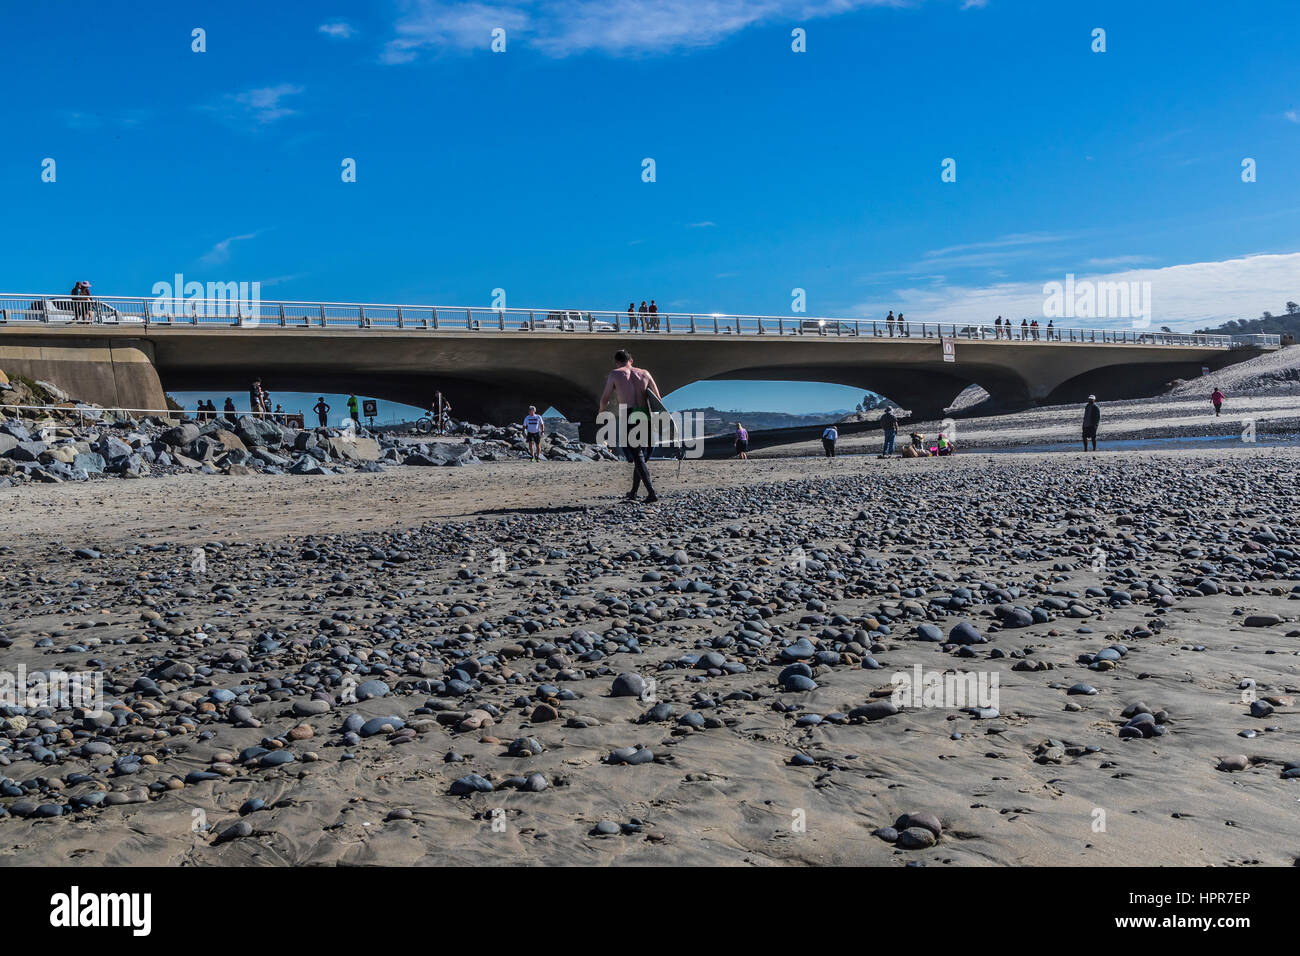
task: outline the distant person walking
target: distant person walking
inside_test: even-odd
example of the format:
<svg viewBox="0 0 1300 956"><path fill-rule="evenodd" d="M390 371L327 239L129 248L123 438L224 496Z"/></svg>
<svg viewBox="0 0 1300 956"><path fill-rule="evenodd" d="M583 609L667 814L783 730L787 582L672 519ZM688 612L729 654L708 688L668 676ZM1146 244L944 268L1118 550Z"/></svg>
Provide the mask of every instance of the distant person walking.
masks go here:
<svg viewBox="0 0 1300 956"><path fill-rule="evenodd" d="M649 310L653 331L659 331L659 322L657 306L654 299L650 299Z"/></svg>
<svg viewBox="0 0 1300 956"><path fill-rule="evenodd" d="M735 450L738 457L742 460L747 460L747 455L749 444L749 438L747 430L741 423L737 421L735 435Z"/></svg>
<svg viewBox="0 0 1300 956"><path fill-rule="evenodd" d="M319 427L324 428L328 426L328 414L332 407L324 401L323 396L319 396L317 404L313 408L318 417Z"/></svg>
<svg viewBox="0 0 1300 956"><path fill-rule="evenodd" d="M996 319L994 324L995 330L995 339L1000 339L1002 334L1002 329L1003 321L1000 315Z"/></svg>
<svg viewBox="0 0 1300 956"><path fill-rule="evenodd" d="M1216 418L1220 416L1221 410L1225 397L1224 393L1216 387L1210 396L1214 409Z"/></svg>
<svg viewBox="0 0 1300 956"><path fill-rule="evenodd" d="M639 310L640 323L643 330L650 331L651 327L649 312L646 300L642 300Z"/></svg>
<svg viewBox="0 0 1300 956"><path fill-rule="evenodd" d="M603 413L612 402L617 400L620 437L627 442L623 449L624 456L633 466L633 485L626 499L635 500L643 482L647 492L646 503L652 503L658 500L651 481L647 460L651 444L651 423L647 393L663 399L650 371L634 367L632 356L625 350L619 349L614 356L615 367L608 374L598 407L598 413Z"/></svg>
<svg viewBox="0 0 1300 956"><path fill-rule="evenodd" d="M627 310L629 329L632 331L636 331L638 327L637 315L634 302L630 302Z"/></svg>
<svg viewBox="0 0 1300 956"><path fill-rule="evenodd" d="M896 319L898 327L899 335L905 337L910 337L910 331L906 325L903 313L900 312Z"/></svg>
<svg viewBox="0 0 1300 956"><path fill-rule="evenodd" d="M1089 395L1084 411L1082 434L1083 438L1084 450L1089 451L1088 446L1090 439L1092 444L1092 451L1097 451L1096 440L1100 417L1100 410L1097 404L1095 395Z"/></svg>
<svg viewBox="0 0 1300 956"><path fill-rule="evenodd" d="M1046 327L1046 337L1048 341L1052 341L1054 337L1054 320L1050 319L1049 320Z"/></svg>
<svg viewBox="0 0 1300 956"><path fill-rule="evenodd" d="M822 437L822 442L826 458L835 458L836 445L838 438L838 430L834 425L830 425L824 431Z"/></svg>
<svg viewBox="0 0 1300 956"><path fill-rule="evenodd" d="M526 441L531 461L536 462L540 461L541 444L545 429L544 419L538 414L535 406L529 406L528 413L524 418L522 423L525 433Z"/></svg>
<svg viewBox="0 0 1300 956"><path fill-rule="evenodd" d="M360 425L359 406L357 396L354 394L350 394L347 403L350 417L353 422Z"/></svg>
<svg viewBox="0 0 1300 956"><path fill-rule="evenodd" d="M886 318L887 332L888 336L892 337L894 333L895 317L891 308Z"/></svg>
<svg viewBox="0 0 1300 956"><path fill-rule="evenodd" d="M881 456L885 457L893 454L897 434L898 420L890 408L886 409L880 420L884 441Z"/></svg>
<svg viewBox="0 0 1300 956"><path fill-rule="evenodd" d="M223 408L225 414L232 419L236 412L236 408L232 398L228 396L225 400Z"/></svg>

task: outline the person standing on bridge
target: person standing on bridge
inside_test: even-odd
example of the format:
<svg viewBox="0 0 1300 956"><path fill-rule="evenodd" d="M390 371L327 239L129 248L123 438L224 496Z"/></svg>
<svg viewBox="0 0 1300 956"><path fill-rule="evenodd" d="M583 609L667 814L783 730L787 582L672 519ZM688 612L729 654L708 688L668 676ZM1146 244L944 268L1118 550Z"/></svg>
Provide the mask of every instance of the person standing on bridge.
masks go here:
<svg viewBox="0 0 1300 956"><path fill-rule="evenodd" d="M1052 341L1054 336L1054 320L1049 318L1046 328L1046 337L1048 341Z"/></svg>
<svg viewBox="0 0 1300 956"><path fill-rule="evenodd" d="M894 334L894 327L895 321L893 312L891 308L886 318L887 332L888 336L892 337Z"/></svg>
<svg viewBox="0 0 1300 956"><path fill-rule="evenodd" d="M614 356L615 366L608 375L598 407L598 414L604 413L612 400L617 399L619 420L618 431L626 443L623 449L624 457L633 464L633 486L626 499L636 500L640 484L644 483L647 492L646 503L655 503L658 499L652 484L647 462L652 440L652 432L647 393L663 399L650 371L634 367L632 356L625 350L619 349Z"/></svg>
<svg viewBox="0 0 1300 956"><path fill-rule="evenodd" d="M1224 393L1217 386L1213 391L1210 397L1214 408L1215 417L1219 417L1221 412L1221 408L1225 398Z"/></svg>
<svg viewBox="0 0 1300 956"><path fill-rule="evenodd" d="M1002 317L999 315L996 319L994 324L995 332L995 339L1000 339L1002 331Z"/></svg>
<svg viewBox="0 0 1300 956"><path fill-rule="evenodd" d="M838 429L832 424L825 429L822 436L822 442L826 458L835 458L835 453L836 445L838 438Z"/></svg>
<svg viewBox="0 0 1300 956"><path fill-rule="evenodd" d="M634 302L630 302L627 310L629 330L635 332L638 328L638 324L637 315Z"/></svg>
<svg viewBox="0 0 1300 956"><path fill-rule="evenodd" d="M906 326L903 313L900 311L896 319L898 327L899 335L905 337L910 337L910 331Z"/></svg>
<svg viewBox="0 0 1300 956"><path fill-rule="evenodd" d="M1029 332L1029 324L1027 318L1022 318L1020 337L1022 341L1027 340Z"/></svg>
<svg viewBox="0 0 1300 956"><path fill-rule="evenodd" d="M1084 411L1082 435L1085 453L1088 449L1088 444L1091 439L1093 453L1097 451L1096 439L1100 418L1100 410L1097 404L1095 395L1089 395Z"/></svg>
<svg viewBox="0 0 1300 956"><path fill-rule="evenodd" d="M660 326L659 322L657 306L654 299L650 299L649 311L654 331L659 331Z"/></svg>
<svg viewBox="0 0 1300 956"><path fill-rule="evenodd" d="M648 306L645 300L642 300L639 310L641 329L648 332L651 329Z"/></svg>
<svg viewBox="0 0 1300 956"><path fill-rule="evenodd" d="M359 403L356 395L350 393L347 403L350 417L355 424L359 425Z"/></svg>
<svg viewBox="0 0 1300 956"><path fill-rule="evenodd" d="M522 423L525 433L526 441L531 461L536 462L540 461L541 445L545 430L545 424L543 418L538 414L535 406L529 406L528 412Z"/></svg>
<svg viewBox="0 0 1300 956"><path fill-rule="evenodd" d="M897 431L898 421L891 408L887 407L880 420L884 440L881 457L886 457L893 454Z"/></svg>
<svg viewBox="0 0 1300 956"><path fill-rule="evenodd" d="M318 414L319 427L324 428L328 426L328 414L332 407L324 401L323 396L319 396L317 404L312 409Z"/></svg>

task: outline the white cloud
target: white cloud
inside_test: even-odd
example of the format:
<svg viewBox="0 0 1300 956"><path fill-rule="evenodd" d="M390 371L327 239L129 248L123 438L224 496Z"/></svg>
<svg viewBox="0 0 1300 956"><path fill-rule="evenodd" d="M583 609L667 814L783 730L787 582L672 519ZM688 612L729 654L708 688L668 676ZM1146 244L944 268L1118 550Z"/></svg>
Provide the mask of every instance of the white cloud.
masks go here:
<svg viewBox="0 0 1300 956"><path fill-rule="evenodd" d="M707 221L701 221L688 224L688 228L708 228L717 226L715 222L705 220Z"/></svg>
<svg viewBox="0 0 1300 956"><path fill-rule="evenodd" d="M1085 266L1093 268L1112 268L1121 266L1145 264L1152 261L1152 257L1141 255L1130 255L1126 256L1121 256L1090 258L1086 261Z"/></svg>
<svg viewBox="0 0 1300 956"><path fill-rule="evenodd" d="M346 21L332 21L319 25L318 31L327 36L340 39L350 39L356 32L354 27Z"/></svg>
<svg viewBox="0 0 1300 956"><path fill-rule="evenodd" d="M711 46L755 24L784 20L794 24L874 6L907 7L914 0L544 0L502 0L498 3L409 0L395 25L395 36L386 46L381 58L386 63L408 62L427 49L488 49L493 28L502 27L510 34L520 34L530 45L555 58L595 51L613 56Z"/></svg>
<svg viewBox="0 0 1300 956"><path fill-rule="evenodd" d="M986 8L988 0L963 0L961 10L978 9Z"/></svg>
<svg viewBox="0 0 1300 956"><path fill-rule="evenodd" d="M1286 119L1293 123L1300 123L1300 111L1294 109L1286 111L1284 115Z"/></svg>
<svg viewBox="0 0 1300 956"><path fill-rule="evenodd" d="M1098 274L1081 271L1076 274L1077 280L1151 282L1151 327L1166 325L1177 330L1216 326L1231 318L1255 318L1265 309L1279 314L1288 300L1296 300L1300 289L1300 253L1254 255L1214 262L1202 262ZM883 316L887 309L902 310L911 320L963 324L988 323L998 315L1015 319L1043 317L1044 283L1065 281L1065 274L1044 275L1040 281L999 283L981 287L947 285L941 280L930 286L895 289L890 299L860 304L852 309L854 315ZM1130 319L1068 319L1056 325L1119 328L1131 328Z"/></svg>
<svg viewBox="0 0 1300 956"><path fill-rule="evenodd" d="M209 266L222 264L228 261L230 257L230 246L235 242L255 238L255 233L229 237L216 243L209 251L202 256L200 261L204 264Z"/></svg>
<svg viewBox="0 0 1300 956"><path fill-rule="evenodd" d="M203 108L232 123L241 123L250 120L262 126L285 117L297 114L299 111L284 104L286 97L299 95L304 92L303 87L286 83L275 86L251 89L240 93L226 95L217 104Z"/></svg>

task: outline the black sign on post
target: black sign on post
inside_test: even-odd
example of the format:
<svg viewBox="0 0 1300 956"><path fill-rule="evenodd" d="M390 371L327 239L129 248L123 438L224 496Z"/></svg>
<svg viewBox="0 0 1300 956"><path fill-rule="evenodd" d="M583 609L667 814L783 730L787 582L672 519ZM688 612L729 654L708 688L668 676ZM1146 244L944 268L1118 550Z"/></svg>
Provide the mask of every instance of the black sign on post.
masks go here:
<svg viewBox="0 0 1300 956"><path fill-rule="evenodd" d="M363 415L369 419L369 426L373 431L374 425L374 418L377 414L377 400L367 399L363 401Z"/></svg>

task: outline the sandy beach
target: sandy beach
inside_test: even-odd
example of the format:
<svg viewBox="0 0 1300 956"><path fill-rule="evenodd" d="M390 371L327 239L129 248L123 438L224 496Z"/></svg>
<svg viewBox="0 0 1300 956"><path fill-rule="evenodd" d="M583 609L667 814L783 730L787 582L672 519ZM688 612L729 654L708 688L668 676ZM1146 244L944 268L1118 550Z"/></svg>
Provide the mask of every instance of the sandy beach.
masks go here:
<svg viewBox="0 0 1300 956"><path fill-rule="evenodd" d="M1292 865L1300 856L1295 659L1300 642L1300 548L1295 529L1297 450L1241 446L1213 451L983 455L912 461L782 459L654 465L663 500L655 507L621 502L626 465L518 462L321 477L184 476L5 489L0 624L8 667L103 670L106 714L98 718L65 708L33 709L0 732L0 861L9 864L818 864ZM896 676L922 672L997 675L997 708L892 705Z"/></svg>

